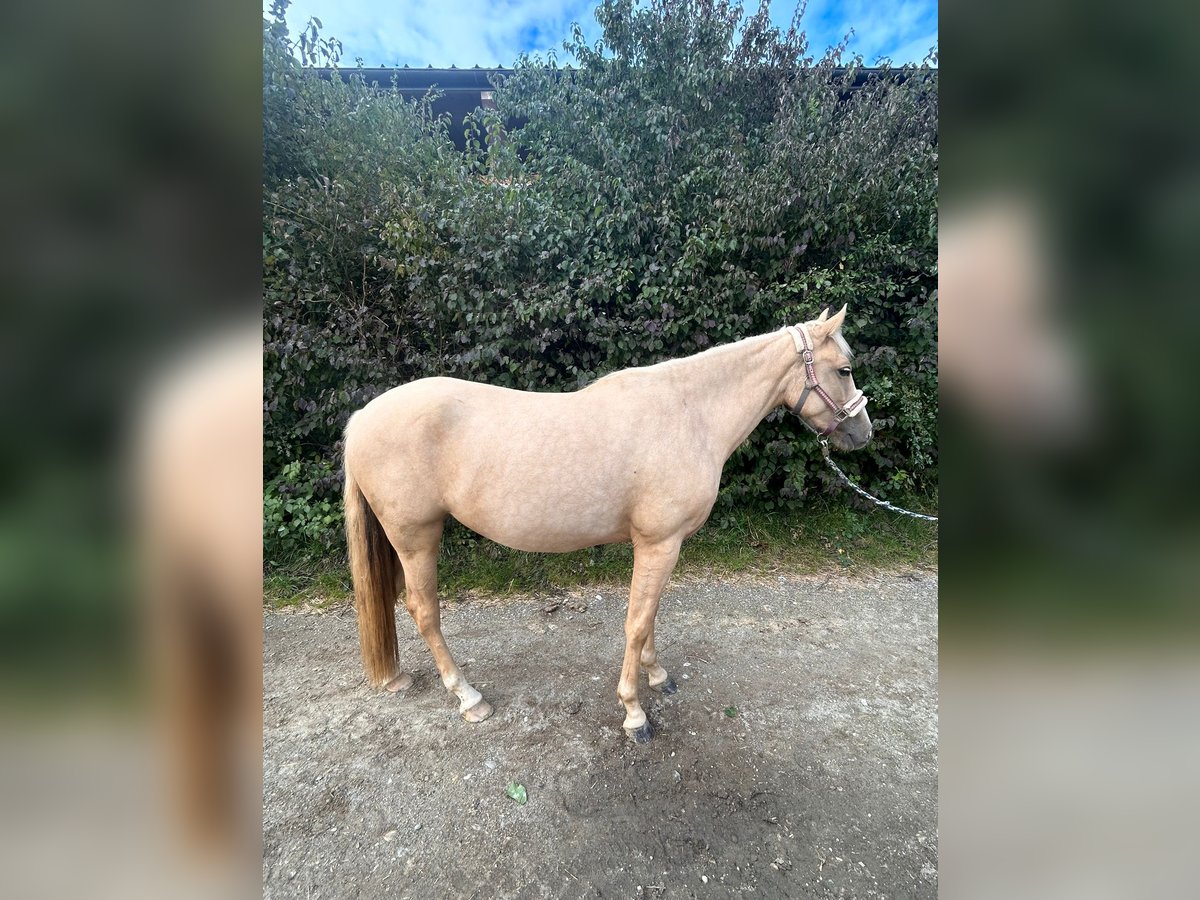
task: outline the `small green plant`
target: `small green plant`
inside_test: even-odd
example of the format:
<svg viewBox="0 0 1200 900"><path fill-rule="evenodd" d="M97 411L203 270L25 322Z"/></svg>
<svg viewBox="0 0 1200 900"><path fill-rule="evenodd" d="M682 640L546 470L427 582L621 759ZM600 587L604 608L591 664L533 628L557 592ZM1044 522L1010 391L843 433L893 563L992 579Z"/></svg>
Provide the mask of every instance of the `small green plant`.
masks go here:
<svg viewBox="0 0 1200 900"><path fill-rule="evenodd" d="M505 792L506 796L513 800L519 805L525 805L527 801L527 792L524 785L514 782L509 782Z"/></svg>

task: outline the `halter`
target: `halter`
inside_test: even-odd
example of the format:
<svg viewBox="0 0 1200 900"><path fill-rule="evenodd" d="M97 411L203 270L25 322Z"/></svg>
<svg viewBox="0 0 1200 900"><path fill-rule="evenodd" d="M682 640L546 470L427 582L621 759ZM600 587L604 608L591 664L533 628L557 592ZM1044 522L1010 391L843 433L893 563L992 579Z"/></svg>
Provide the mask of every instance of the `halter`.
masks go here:
<svg viewBox="0 0 1200 900"><path fill-rule="evenodd" d="M837 404L825 389L821 387L816 375L813 360L813 344L804 324L786 326L784 330L790 333L795 343L797 351L803 359L806 374L805 387L798 400L791 410L801 421L807 427L822 437L828 437L846 420L860 414L867 404L867 398L861 390L856 390L843 405ZM832 423L825 429L820 432L800 415L809 392L815 392L832 412L834 417Z"/></svg>

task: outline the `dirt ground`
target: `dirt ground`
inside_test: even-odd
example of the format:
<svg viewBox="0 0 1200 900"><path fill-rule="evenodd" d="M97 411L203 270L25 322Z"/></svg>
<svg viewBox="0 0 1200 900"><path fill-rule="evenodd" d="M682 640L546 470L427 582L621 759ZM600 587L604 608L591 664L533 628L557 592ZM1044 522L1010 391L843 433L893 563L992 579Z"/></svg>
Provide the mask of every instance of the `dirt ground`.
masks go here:
<svg viewBox="0 0 1200 900"><path fill-rule="evenodd" d="M400 619L401 658L416 682L405 696L374 693L362 679L352 610L273 613L264 618L264 896L328 898L789 897L922 898L937 895L937 576L922 571L851 578L835 575L671 582L661 604L657 629L659 657L681 689L666 699L642 687L643 704L658 734L650 744L636 746L625 737L615 690L623 645L624 594L609 587L522 600L467 600L442 612L446 639L467 675L497 710L491 720L473 726L461 720L410 620ZM528 802L520 806L504 793L510 781L526 786Z"/></svg>

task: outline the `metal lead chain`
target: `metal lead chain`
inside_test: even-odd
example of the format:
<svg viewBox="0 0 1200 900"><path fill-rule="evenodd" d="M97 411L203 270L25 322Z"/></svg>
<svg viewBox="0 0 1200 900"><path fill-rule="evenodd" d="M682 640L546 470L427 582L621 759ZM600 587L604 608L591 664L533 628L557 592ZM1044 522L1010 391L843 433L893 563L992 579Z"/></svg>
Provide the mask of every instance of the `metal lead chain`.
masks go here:
<svg viewBox="0 0 1200 900"><path fill-rule="evenodd" d="M898 513L923 520L937 522L939 517L914 512L901 508L870 494L850 480L831 458L827 440L820 440L821 450L826 462L846 485L863 497L878 505Z"/></svg>

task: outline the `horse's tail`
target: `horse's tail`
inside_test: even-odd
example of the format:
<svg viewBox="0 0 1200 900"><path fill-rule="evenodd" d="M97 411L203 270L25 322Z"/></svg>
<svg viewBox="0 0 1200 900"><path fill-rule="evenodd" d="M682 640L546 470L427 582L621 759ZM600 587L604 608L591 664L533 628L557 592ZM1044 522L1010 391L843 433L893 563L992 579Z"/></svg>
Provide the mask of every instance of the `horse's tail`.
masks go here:
<svg viewBox="0 0 1200 900"><path fill-rule="evenodd" d="M350 569L352 576L362 659L369 683L380 688L396 676L398 671L398 649L394 614L396 599L402 583L403 573L400 561L379 520L367 501L347 464L345 474L344 504Z"/></svg>

